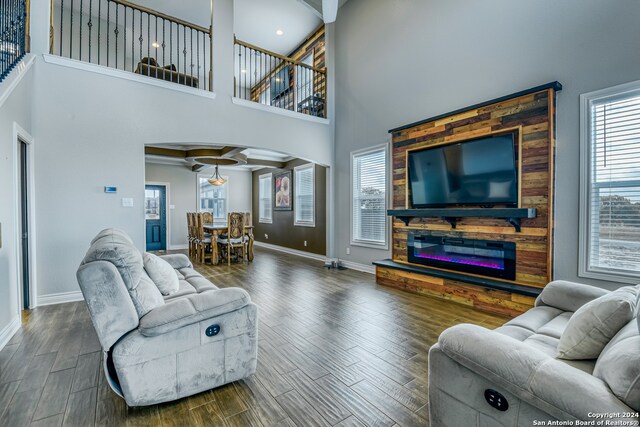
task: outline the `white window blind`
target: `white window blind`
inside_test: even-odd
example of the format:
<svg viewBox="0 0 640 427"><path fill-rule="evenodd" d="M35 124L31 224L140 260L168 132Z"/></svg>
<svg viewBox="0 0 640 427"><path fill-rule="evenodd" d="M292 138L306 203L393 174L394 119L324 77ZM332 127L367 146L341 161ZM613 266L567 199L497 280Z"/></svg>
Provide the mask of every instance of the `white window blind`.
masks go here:
<svg viewBox="0 0 640 427"><path fill-rule="evenodd" d="M588 105L588 136L589 156L587 253L582 255L587 258L587 271L634 277L640 277L640 196L640 84L636 90L610 93L605 96L590 99Z"/></svg>
<svg viewBox="0 0 640 427"><path fill-rule="evenodd" d="M227 190L229 183L228 179L222 186L214 186L208 182L209 176L202 176L198 178L199 186L199 207L200 212L213 212L214 223L227 223Z"/></svg>
<svg viewBox="0 0 640 427"><path fill-rule="evenodd" d="M352 243L381 246L386 245L386 238L387 234L386 227L387 223L386 208L386 190L387 184L386 175L387 151L386 146L380 148L352 154Z"/></svg>
<svg viewBox="0 0 640 427"><path fill-rule="evenodd" d="M315 197L314 192L315 188L314 179L314 164L299 166L294 168L294 209L295 213L294 218L294 225L315 227Z"/></svg>
<svg viewBox="0 0 640 427"><path fill-rule="evenodd" d="M259 223L272 223L272 174L267 174L259 176Z"/></svg>

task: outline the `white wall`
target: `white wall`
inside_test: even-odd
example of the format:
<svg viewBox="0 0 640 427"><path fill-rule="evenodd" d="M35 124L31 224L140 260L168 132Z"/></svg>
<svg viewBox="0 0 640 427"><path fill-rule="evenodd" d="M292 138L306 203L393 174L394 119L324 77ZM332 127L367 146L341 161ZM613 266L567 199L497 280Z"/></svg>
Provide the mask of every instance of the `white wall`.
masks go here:
<svg viewBox="0 0 640 427"><path fill-rule="evenodd" d="M31 107L31 100L33 80L33 67L25 72L26 73L10 95L0 106L0 184L0 222L2 229L2 244L0 248L0 349L3 344L2 339L3 332L8 332L7 328L16 320L19 314L18 299L18 284L22 282L17 275L16 264L19 258L19 249L16 240L19 230L19 224L16 217L16 176L17 172L15 166L19 155L17 143L14 138L14 123L31 133L32 120ZM10 79L6 79L0 86L0 94L5 93ZM17 77L14 73L11 77Z"/></svg>
<svg viewBox="0 0 640 427"><path fill-rule="evenodd" d="M198 200L197 174L185 166L147 163L145 165L145 175L146 183L155 182L169 183L170 190L168 195L169 203L175 207L170 210L171 235L168 244L168 249L177 249L186 247L188 243L186 213L196 211ZM228 168L220 168L220 174L228 178L228 211L250 212L252 188L251 172L247 170ZM201 174L208 177L214 172L209 169L204 170Z"/></svg>
<svg viewBox="0 0 640 427"><path fill-rule="evenodd" d="M457 0L350 0L340 11L336 25L336 158L337 254L340 258L367 264L390 256L390 252L352 247L350 256L345 254L350 242L349 183L349 152L389 141L389 129L556 80L565 85L557 100L557 147L555 277L614 287L618 285L578 278L579 138L579 94L639 79L640 57L637 53L640 31L637 19L640 14L640 2L632 0L548 0L526 1L498 0L473 1Z"/></svg>

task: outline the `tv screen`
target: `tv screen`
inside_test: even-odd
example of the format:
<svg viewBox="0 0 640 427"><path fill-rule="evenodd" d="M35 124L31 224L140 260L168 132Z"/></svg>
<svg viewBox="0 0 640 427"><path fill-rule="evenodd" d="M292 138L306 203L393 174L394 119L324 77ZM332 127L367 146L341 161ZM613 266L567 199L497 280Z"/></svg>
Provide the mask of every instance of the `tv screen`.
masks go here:
<svg viewBox="0 0 640 427"><path fill-rule="evenodd" d="M279 71L275 75L270 81L270 91L272 99L276 98L289 89L290 84L289 73L289 66L286 66Z"/></svg>
<svg viewBox="0 0 640 427"><path fill-rule="evenodd" d="M478 139L410 152L408 160L412 207L417 208L441 207L455 205L467 205L488 206L499 205L518 206L518 179L514 140L515 133Z"/></svg>

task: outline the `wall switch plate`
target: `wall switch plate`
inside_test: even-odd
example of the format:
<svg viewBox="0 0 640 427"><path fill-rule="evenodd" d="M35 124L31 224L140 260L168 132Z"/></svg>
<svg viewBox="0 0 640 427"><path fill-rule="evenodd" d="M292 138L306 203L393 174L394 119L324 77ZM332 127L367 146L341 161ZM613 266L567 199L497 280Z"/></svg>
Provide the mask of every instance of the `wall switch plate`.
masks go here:
<svg viewBox="0 0 640 427"><path fill-rule="evenodd" d="M265 233L264 237L265 235L265 239L268 239L268 234Z"/></svg>
<svg viewBox="0 0 640 427"><path fill-rule="evenodd" d="M350 249L348 246L346 249L346 254L349 255L350 255Z"/></svg>
<svg viewBox="0 0 640 427"><path fill-rule="evenodd" d="M170 211L171 210L175 209L175 205L171 204L169 207Z"/></svg>
<svg viewBox="0 0 640 427"><path fill-rule="evenodd" d="M132 198L122 198L122 207L133 207L134 205L134 199Z"/></svg>
<svg viewBox="0 0 640 427"><path fill-rule="evenodd" d="M305 239L304 244L304 246L307 247L307 242Z"/></svg>

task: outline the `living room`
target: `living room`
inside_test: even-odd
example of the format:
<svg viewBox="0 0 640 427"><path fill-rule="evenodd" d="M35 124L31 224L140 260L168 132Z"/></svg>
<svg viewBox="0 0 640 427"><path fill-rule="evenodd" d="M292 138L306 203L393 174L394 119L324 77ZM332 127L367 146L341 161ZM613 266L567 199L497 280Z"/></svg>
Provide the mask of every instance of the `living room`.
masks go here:
<svg viewBox="0 0 640 427"><path fill-rule="evenodd" d="M638 422L639 347L635 216L638 96L638 3L630 0L493 1L289 1L290 10L301 7L325 27L323 69L241 38L235 27L240 4L231 0L194 1L187 6L139 1L132 16L129 2L108 2L112 14L101 23L116 22L112 12L129 6L127 23L108 32L130 50L125 70L86 60L90 43L106 43L106 29L73 19L92 38L79 59L56 53L61 38L49 29L71 24L67 14L59 25L61 2L15 2L28 10L17 22L28 29L29 45L11 44L4 57L17 59L0 84L0 226L0 425L167 424L196 425L530 425L544 420ZM220 363L194 357L184 370L210 379L172 395L160 391L167 370L155 369L153 381L133 373L119 338L177 333L152 327L153 311L144 314L124 288L132 310L119 319L129 321L118 334L105 326L94 306L97 287L79 283L75 272L91 263L91 242L102 229L120 229L97 240L144 254L146 242L144 206L146 181L163 181L147 175L145 146L177 149L237 147L267 151L317 165L326 169L324 204L325 250L315 259L257 246L255 260L214 265L169 255L175 270L198 294L160 304L166 309L221 291L239 308L221 316L246 314L247 321L233 346L242 377L225 382ZM420 153L451 157L439 148L494 142L499 136L513 161L485 191L466 189L484 199L419 200ZM140 8L155 9L167 19L183 21L204 35L206 73L199 69L197 89L183 60L158 61L165 80L136 74L140 45L159 40L139 35ZM410 255L428 259L426 237L436 236L452 247L468 239L515 244L514 270L505 277L413 262ZM281 102L281 89L262 97L237 83L243 69L258 72L248 86L261 88L309 72L320 89ZM186 308L184 315L204 326L193 339L207 346L225 341L227 324ZM238 67L238 46L255 46L285 62L270 69ZM372 206L372 196L385 202L373 228L364 230L361 213ZM285 23L263 12L262 21L275 39L290 34ZM565 351L587 327L603 332L583 339L590 348ZM63 8L95 10L100 0L77 2ZM256 212L256 197L233 210ZM446 177L471 170L449 164ZM192 171L191 197L196 201L196 173ZM151 361L156 350L141 344ZM115 350L116 372L107 367ZM146 387L142 400L133 383ZM135 37L123 29L135 22ZM31 299L24 307L25 285ZM496 156L473 162L489 164Z"/></svg>

